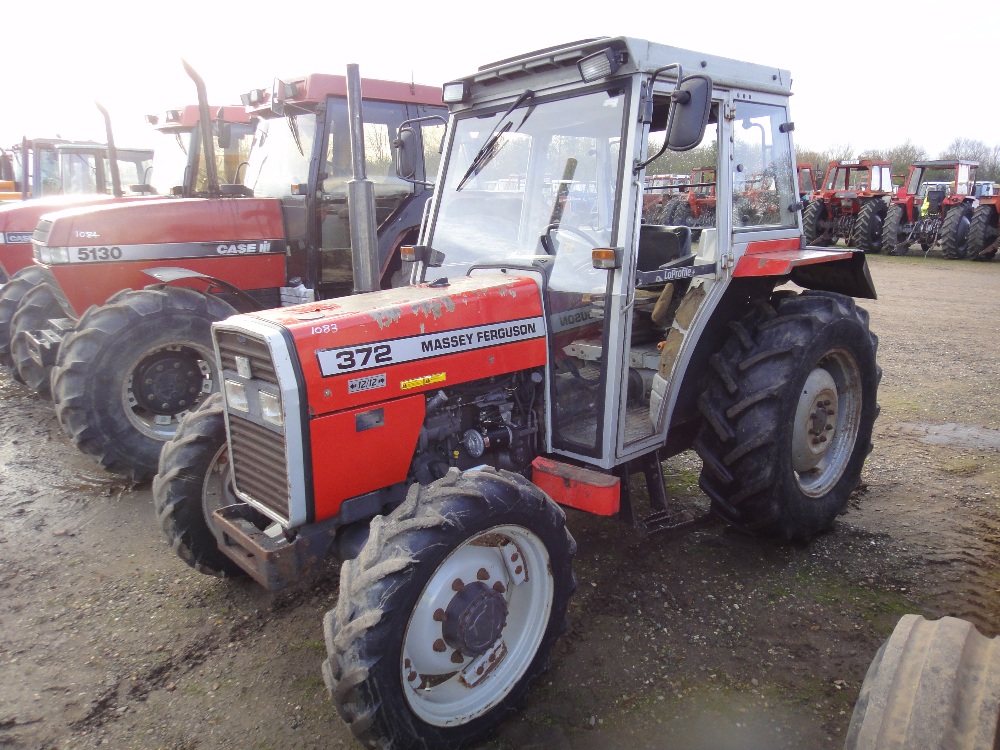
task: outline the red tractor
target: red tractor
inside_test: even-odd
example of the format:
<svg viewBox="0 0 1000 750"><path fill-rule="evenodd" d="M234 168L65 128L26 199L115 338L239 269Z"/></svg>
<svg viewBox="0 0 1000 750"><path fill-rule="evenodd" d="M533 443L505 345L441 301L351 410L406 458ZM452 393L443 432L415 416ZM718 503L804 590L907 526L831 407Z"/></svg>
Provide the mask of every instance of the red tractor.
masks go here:
<svg viewBox="0 0 1000 750"><path fill-rule="evenodd" d="M211 350L210 325L237 312L265 309L307 300L338 297L359 287L355 275L367 270L363 288L377 288L399 278L401 244L415 240L428 195L422 150L401 179L393 172L390 146L404 121L418 119L415 138L435 160L445 113L439 88L375 80L366 81L362 139L366 149L360 163L372 180L354 182L346 80L343 76L311 75L243 95L249 113L259 118L250 155L237 183L219 184L215 158L205 158L206 173L197 190L208 199L171 198L63 211L42 217L34 237L35 260L52 280L23 297L12 324L12 354L20 375L39 391L49 386L61 427L83 451L94 455L104 467L139 480L153 476L162 444L173 435L180 418L220 386L220 376ZM355 186L373 190L374 226L354 217L348 197ZM356 262L359 239L369 236L378 256L362 267ZM58 313L34 304L45 293L58 302ZM199 147L211 155L214 143L207 130Z"/></svg>
<svg viewBox="0 0 1000 750"><path fill-rule="evenodd" d="M668 505L661 460L693 446L703 461L700 483L717 514L744 531L803 541L830 527L849 501L871 443L880 371L867 315L853 297L875 298L864 252L806 247L800 228L789 112L789 72L633 39L604 37L508 58L443 86L451 112L435 194L417 244L406 251L411 286L232 317L212 326L220 392L186 417L162 453L152 494L166 538L185 561L203 573L251 576L272 590L309 579L330 552L342 556L338 605L325 616L325 679L338 711L366 747L457 747L473 743L517 708L565 630L575 548L561 505L624 519L646 532L678 526ZM717 149L715 191L724 206L732 203L734 172L728 166L738 120L759 125L765 137L742 146L748 171L774 165L777 211L752 227L731 226L726 214L694 238L690 227L641 222L644 170L667 150ZM565 212L550 186L553 173L594 186L588 211ZM396 138L401 164L410 163L419 147L411 128ZM631 494L628 478L642 473L648 492ZM499 178L518 174L518 188L496 190ZM660 153L650 153L650 132L664 134Z"/></svg>
<svg viewBox="0 0 1000 750"><path fill-rule="evenodd" d="M668 201L659 219L660 223L696 227L714 227L716 220L716 167L702 167L692 172L689 181L677 186L684 192L679 196Z"/></svg>
<svg viewBox="0 0 1000 750"><path fill-rule="evenodd" d="M843 240L849 245L871 253L879 253L882 247L883 224L886 216L889 198L892 194L891 169L889 162L862 159L837 161L830 164L821 187L815 191L802 216L803 231L809 245L828 246Z"/></svg>
<svg viewBox="0 0 1000 750"><path fill-rule="evenodd" d="M797 167L797 174L800 200L803 204L803 209L807 206L813 192L817 189L816 178L816 169L813 165L799 164Z"/></svg>
<svg viewBox="0 0 1000 750"><path fill-rule="evenodd" d="M48 319L65 317L62 301L57 294L53 274L33 262L32 234L42 216L72 207L76 209L167 196L191 197L205 194L206 157L214 160L216 168L234 176L240 163L246 160L253 133L251 118L242 107L206 108L214 128L225 133L228 143L207 157L203 143L205 135L212 137L212 127L203 129L199 125L199 106L193 105L184 108L167 110L164 114L146 116L158 136L151 164L136 164L118 159L112 196L102 194L46 197L0 206L0 270L11 279L0 290L0 365L10 368L16 378L29 384L44 395L48 394L47 372L32 363L25 350L21 352L22 368L17 367L11 349L13 319L27 293L33 295L19 319L18 331L45 328ZM109 141L114 150L110 124L105 112ZM131 194L124 195L122 179L126 181ZM80 234L81 239L97 239Z"/></svg>
<svg viewBox="0 0 1000 750"><path fill-rule="evenodd" d="M972 233L971 224L977 200L973 193L978 162L966 160L934 160L914 163L910 168L905 182L893 197L884 222L882 244L890 255L905 255L913 243L918 243L925 253L938 245L945 258L959 259L967 256L970 237L974 237L979 248L981 232ZM984 243L977 254L986 248Z"/></svg>

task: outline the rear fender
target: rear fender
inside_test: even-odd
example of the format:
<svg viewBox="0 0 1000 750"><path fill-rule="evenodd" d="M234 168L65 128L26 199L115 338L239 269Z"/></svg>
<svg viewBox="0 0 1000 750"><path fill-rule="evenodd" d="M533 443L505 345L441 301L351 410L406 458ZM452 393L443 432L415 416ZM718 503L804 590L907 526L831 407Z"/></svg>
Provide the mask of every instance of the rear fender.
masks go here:
<svg viewBox="0 0 1000 750"><path fill-rule="evenodd" d="M177 267L160 267L156 268L143 269L143 273L147 274L163 284L170 284L176 281L198 279L206 281L210 290L212 286L221 288L234 295L240 302L240 312L250 312L265 309L258 301L236 286L218 278L193 270Z"/></svg>
<svg viewBox="0 0 1000 750"><path fill-rule="evenodd" d="M737 264L733 274L734 278L778 277L781 281L790 280L805 288L842 293L851 296L876 300L877 296L863 250L850 249L838 250L798 247L798 240L777 240L768 242L750 243L746 253Z"/></svg>

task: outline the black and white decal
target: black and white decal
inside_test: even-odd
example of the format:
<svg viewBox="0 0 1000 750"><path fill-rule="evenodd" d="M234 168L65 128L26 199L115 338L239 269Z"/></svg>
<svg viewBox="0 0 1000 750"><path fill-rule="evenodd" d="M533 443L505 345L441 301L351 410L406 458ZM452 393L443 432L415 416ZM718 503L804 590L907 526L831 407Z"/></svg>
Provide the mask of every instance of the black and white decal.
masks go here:
<svg viewBox="0 0 1000 750"><path fill-rule="evenodd" d="M468 351L542 337L545 333L544 319L540 317L524 319L402 338L376 344L357 345L317 351L317 357L321 373L326 377L410 362L452 353Z"/></svg>
<svg viewBox="0 0 1000 750"><path fill-rule="evenodd" d="M229 242L157 243L153 244L119 245L94 245L69 248L69 263L87 263L117 261L133 261L190 258L221 257L237 255L285 254L286 245L284 239Z"/></svg>
<svg viewBox="0 0 1000 750"><path fill-rule="evenodd" d="M33 232L8 232L3 234L3 242L6 244L25 244L30 243L33 235Z"/></svg>

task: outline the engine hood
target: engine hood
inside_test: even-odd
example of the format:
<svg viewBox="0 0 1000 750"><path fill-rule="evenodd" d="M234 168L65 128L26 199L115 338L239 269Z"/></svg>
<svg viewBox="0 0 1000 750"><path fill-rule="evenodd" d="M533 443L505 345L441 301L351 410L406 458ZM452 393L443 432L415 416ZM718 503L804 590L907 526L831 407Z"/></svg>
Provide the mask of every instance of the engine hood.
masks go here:
<svg viewBox="0 0 1000 750"><path fill-rule="evenodd" d="M127 203L76 208L45 215L45 220L50 222L44 242L51 247L74 247L82 245L123 246L183 242L240 242L280 238L284 235L279 201L275 199L232 198L216 199L192 198L188 199L153 199Z"/></svg>

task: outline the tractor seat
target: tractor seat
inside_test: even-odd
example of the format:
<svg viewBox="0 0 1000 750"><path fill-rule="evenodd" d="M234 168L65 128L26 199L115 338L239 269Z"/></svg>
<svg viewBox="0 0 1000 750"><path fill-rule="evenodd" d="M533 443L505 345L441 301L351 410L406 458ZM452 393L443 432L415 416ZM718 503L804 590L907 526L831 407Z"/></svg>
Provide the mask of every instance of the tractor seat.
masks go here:
<svg viewBox="0 0 1000 750"><path fill-rule="evenodd" d="M928 209L927 213L930 215L937 215L940 211L942 202L946 196L946 191L942 190L928 190L927 195Z"/></svg>
<svg viewBox="0 0 1000 750"><path fill-rule="evenodd" d="M645 224L640 226L637 266L637 270L642 272L656 270L665 264L691 253L691 230L684 226L670 226Z"/></svg>

